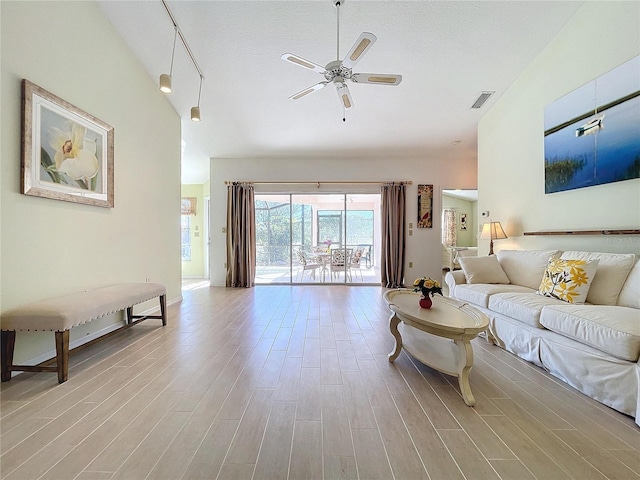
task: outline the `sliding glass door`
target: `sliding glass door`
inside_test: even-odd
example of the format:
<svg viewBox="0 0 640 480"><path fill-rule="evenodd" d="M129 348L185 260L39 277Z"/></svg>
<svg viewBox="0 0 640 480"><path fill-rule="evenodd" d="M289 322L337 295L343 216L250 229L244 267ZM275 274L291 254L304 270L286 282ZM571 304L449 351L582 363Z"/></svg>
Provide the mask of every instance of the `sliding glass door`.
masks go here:
<svg viewBox="0 0 640 480"><path fill-rule="evenodd" d="M256 194L257 267L256 284L277 283L332 284L377 284L380 280L375 254L380 235L380 194L350 194Z"/></svg>

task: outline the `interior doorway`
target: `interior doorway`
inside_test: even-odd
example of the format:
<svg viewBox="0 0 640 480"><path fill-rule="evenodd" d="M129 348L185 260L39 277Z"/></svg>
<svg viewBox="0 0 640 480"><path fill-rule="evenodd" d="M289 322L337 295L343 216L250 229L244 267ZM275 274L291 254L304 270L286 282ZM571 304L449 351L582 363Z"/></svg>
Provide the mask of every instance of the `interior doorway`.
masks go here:
<svg viewBox="0 0 640 480"><path fill-rule="evenodd" d="M211 240L210 235L210 196L204 196L204 222L203 229L205 246L204 247L204 267L205 279L210 279L210 257L209 252Z"/></svg>
<svg viewBox="0 0 640 480"><path fill-rule="evenodd" d="M478 195L477 190L443 189L442 194L442 268L446 271L461 269L458 258L468 256L477 256L477 242L481 225L478 220L478 212L477 203Z"/></svg>

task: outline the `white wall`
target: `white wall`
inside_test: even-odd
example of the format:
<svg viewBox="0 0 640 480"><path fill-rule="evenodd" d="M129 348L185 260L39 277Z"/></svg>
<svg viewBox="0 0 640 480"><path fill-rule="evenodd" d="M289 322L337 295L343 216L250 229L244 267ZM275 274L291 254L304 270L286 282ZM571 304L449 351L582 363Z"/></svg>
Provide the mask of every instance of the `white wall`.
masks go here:
<svg viewBox="0 0 640 480"><path fill-rule="evenodd" d="M374 158L368 160L343 158L321 159L211 159L211 198L211 285L225 285L226 237L222 230L226 225L226 181L280 182L365 181L381 182L388 181L413 181L407 188L407 223L417 224L417 184L434 184L434 223L431 229L413 229L413 236L407 236L407 251L405 273L407 283L412 283L415 277L426 275L439 279L441 274L441 233L440 222L441 200L440 193L442 188L476 189L477 172L475 158L448 158L426 153L423 158L394 159ZM257 185L261 192L291 191L295 193L306 191L327 193L342 188L354 193L380 192L380 186L344 185L338 186L327 184L318 189L314 186L302 186L288 185L280 188L270 185ZM408 268L408 262L413 262L413 269Z"/></svg>
<svg viewBox="0 0 640 480"><path fill-rule="evenodd" d="M577 249L591 251L640 253L640 238L636 236L581 236L523 237L523 231L558 230L621 229L636 228L640 225L640 179L631 180L545 195L544 187L543 115L545 106L615 67L640 54L640 2L586 2L554 40L482 119L479 126L479 141L478 162L479 211L489 210L493 220L501 221L510 239L495 241L495 249L512 248L542 248ZM480 248L487 248L487 241L480 240Z"/></svg>
<svg viewBox="0 0 640 480"><path fill-rule="evenodd" d="M2 311L27 303L111 283L149 280L167 285L169 301L180 298L180 119L149 76L135 59L96 4L92 2L1 2L1 176L0 187L1 260L0 307ZM20 194L21 98L21 81L24 77L114 127L115 135L115 208L109 209L29 196ZM15 356L16 364L38 358L54 349L53 333L18 333ZM111 328L121 322L122 314L116 314L71 330L72 346L103 329Z"/></svg>

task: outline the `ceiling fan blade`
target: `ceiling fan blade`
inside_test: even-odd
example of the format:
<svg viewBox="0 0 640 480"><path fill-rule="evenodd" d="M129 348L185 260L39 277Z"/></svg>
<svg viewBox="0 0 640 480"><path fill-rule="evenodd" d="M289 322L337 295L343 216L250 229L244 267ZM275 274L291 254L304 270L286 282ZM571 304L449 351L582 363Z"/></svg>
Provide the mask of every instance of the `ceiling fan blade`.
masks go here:
<svg viewBox="0 0 640 480"><path fill-rule="evenodd" d="M319 66L321 65L316 64L296 55L290 53L286 53L281 56L282 59L286 61L321 74L324 74L326 71L325 67Z"/></svg>
<svg viewBox="0 0 640 480"><path fill-rule="evenodd" d="M347 85L342 82L338 82L336 85L338 95L342 106L346 109L352 108L354 105Z"/></svg>
<svg viewBox="0 0 640 480"><path fill-rule="evenodd" d="M400 84L402 80L402 75L390 74L359 73L354 73L351 78L351 80L357 83L363 83L383 85L389 85L394 86Z"/></svg>
<svg viewBox="0 0 640 480"><path fill-rule="evenodd" d="M329 82L324 81L319 83L305 89L289 97L289 99L296 100L302 97L321 89L325 87Z"/></svg>
<svg viewBox="0 0 640 480"><path fill-rule="evenodd" d="M373 34L368 32L363 32L345 57L342 63L346 68L352 68L373 45L378 38Z"/></svg>

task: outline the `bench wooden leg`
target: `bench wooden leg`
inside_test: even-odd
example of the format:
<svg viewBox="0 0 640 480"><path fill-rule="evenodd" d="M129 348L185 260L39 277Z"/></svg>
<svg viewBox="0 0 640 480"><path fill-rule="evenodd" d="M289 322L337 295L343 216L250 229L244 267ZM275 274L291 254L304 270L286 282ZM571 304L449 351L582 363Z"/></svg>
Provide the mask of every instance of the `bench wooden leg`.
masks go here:
<svg viewBox="0 0 640 480"><path fill-rule="evenodd" d="M161 311L162 322L163 326L167 326L166 307L166 294L159 296L159 298Z"/></svg>
<svg viewBox="0 0 640 480"><path fill-rule="evenodd" d="M69 329L64 331L56 331L55 334L56 350L57 364L58 380L60 384L68 380L68 375L69 344Z"/></svg>
<svg viewBox="0 0 640 480"><path fill-rule="evenodd" d="M15 331L2 331L1 334L0 359L2 363L1 368L1 381L5 382L10 380L13 363L13 359L16 333Z"/></svg>

